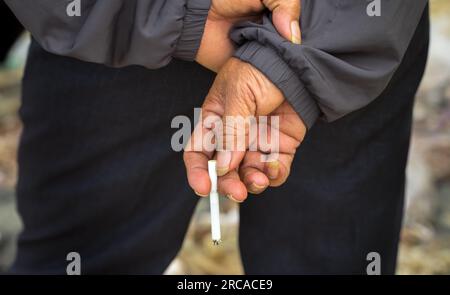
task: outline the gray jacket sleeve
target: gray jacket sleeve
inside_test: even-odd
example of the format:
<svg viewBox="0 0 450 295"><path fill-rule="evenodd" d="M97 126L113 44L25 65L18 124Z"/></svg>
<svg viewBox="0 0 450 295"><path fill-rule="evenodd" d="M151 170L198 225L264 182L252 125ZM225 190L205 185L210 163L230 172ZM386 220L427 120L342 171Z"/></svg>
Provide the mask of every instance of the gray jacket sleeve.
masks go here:
<svg viewBox="0 0 450 295"><path fill-rule="evenodd" d="M199 46L210 5L210 0L80 0L81 15L70 16L67 12L68 5L78 1L68 0L5 0L5 1L25 27L43 48L52 53L73 57L86 61L105 64L116 67L131 65L140 65L150 68L157 68L167 65L173 57L186 60L194 60Z"/></svg>
<svg viewBox="0 0 450 295"><path fill-rule="evenodd" d="M391 0L381 1L381 15L370 17L367 12L367 6L374 1L351 0L303 0L301 23L303 41L302 45L297 45L283 39L274 28L269 17L265 17L262 24L244 23L235 28L231 35L232 39L240 45L235 56L252 64L260 70L273 82L277 85L309 128L320 115L327 121L332 121L367 105L382 93L400 64L427 4L427 0Z"/></svg>

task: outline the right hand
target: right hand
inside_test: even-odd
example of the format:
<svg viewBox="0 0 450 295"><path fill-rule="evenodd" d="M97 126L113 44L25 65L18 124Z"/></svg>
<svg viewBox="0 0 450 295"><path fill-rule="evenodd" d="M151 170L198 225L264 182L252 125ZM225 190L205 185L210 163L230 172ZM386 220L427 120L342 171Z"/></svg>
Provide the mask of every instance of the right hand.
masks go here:
<svg viewBox="0 0 450 295"><path fill-rule="evenodd" d="M212 0L211 6L205 26L204 32L199 49L197 54L196 61L207 68L217 73L228 59L232 56L235 49L234 45L229 38L229 32L236 23L244 21L258 21L265 7L272 11L274 24L280 35L293 42L299 44L301 41L301 35L298 22L300 15L300 0Z"/></svg>
<svg viewBox="0 0 450 295"><path fill-rule="evenodd" d="M223 67L219 73L202 107L203 122L199 122L185 150L184 159L187 171L189 184L198 195L203 196L208 195L210 190L210 184L208 172L208 161L214 157L214 151L204 149L196 150L194 142L204 142L202 137L207 135L210 131L204 126L204 122L210 117L224 119L223 137L225 150L216 152L217 162L217 170L219 177L219 192L238 202L243 201L247 196L247 191L258 193L268 186L279 186L286 180L295 151L306 133L306 127L290 105L285 101L282 93L266 76L250 64L232 57ZM241 116L245 118L271 114L280 116L280 138L279 154L277 171L273 171L274 166L265 167L267 163L261 162L259 157L262 153L256 152L250 154L238 149L233 145L237 142L238 133L233 130L233 126L229 126L226 116ZM242 181L237 171L243 159L244 160L241 172ZM225 142L229 138L233 144ZM261 189L256 189L252 186L256 185ZM244 130L246 136L248 130ZM263 174L267 172L267 178Z"/></svg>

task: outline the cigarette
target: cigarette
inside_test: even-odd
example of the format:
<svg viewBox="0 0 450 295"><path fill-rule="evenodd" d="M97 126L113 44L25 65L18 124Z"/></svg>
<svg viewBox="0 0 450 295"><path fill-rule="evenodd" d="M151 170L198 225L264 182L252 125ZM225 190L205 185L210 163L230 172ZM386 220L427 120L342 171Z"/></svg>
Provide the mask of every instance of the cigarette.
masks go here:
<svg viewBox="0 0 450 295"><path fill-rule="evenodd" d="M208 163L208 169L209 175L211 182L210 203L210 207L211 229L212 241L214 245L218 245L221 241L220 220L220 212L219 199L219 195L217 191L217 182L216 161L211 159Z"/></svg>

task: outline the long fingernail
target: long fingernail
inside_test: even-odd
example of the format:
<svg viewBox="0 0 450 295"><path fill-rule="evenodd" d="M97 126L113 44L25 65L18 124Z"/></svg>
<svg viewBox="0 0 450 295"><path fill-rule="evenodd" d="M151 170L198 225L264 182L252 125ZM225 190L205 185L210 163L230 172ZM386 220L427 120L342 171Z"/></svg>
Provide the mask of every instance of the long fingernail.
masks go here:
<svg viewBox="0 0 450 295"><path fill-rule="evenodd" d="M271 179L273 180L278 178L279 172L279 162L277 161L272 161L267 164L267 176Z"/></svg>
<svg viewBox="0 0 450 295"><path fill-rule="evenodd" d="M261 186L254 183L250 184L250 185L248 189L250 193L254 194L258 194L265 190L266 188L266 186Z"/></svg>
<svg viewBox="0 0 450 295"><path fill-rule="evenodd" d="M232 155L233 154L229 151L221 151L217 153L217 165L216 169L218 176L222 176L228 173Z"/></svg>
<svg viewBox="0 0 450 295"><path fill-rule="evenodd" d="M202 197L208 197L208 195L204 195L199 193L200 192L194 191L197 196Z"/></svg>
<svg viewBox="0 0 450 295"><path fill-rule="evenodd" d="M301 35L299 23L297 20L295 20L291 22L291 42L295 44L301 44Z"/></svg>
<svg viewBox="0 0 450 295"><path fill-rule="evenodd" d="M234 198L231 194L227 194L226 196L231 200L237 203L241 203L244 201L239 201Z"/></svg>

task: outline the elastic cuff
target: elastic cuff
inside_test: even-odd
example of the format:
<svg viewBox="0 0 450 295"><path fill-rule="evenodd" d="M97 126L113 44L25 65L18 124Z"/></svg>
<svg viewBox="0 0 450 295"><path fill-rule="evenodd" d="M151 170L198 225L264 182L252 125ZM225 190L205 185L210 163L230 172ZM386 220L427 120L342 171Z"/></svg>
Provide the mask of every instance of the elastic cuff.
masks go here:
<svg viewBox="0 0 450 295"><path fill-rule="evenodd" d="M183 28L174 53L172 57L189 61L194 61L196 57L197 53L203 34L206 21L209 11L211 3L211 0L187 0L186 11L183 23Z"/></svg>
<svg viewBox="0 0 450 295"><path fill-rule="evenodd" d="M316 102L311 96L296 74L272 48L263 46L257 42L254 41L243 44L235 53L235 57L251 64L267 76L281 91L299 115L309 130L312 127L319 116L320 112Z"/></svg>

